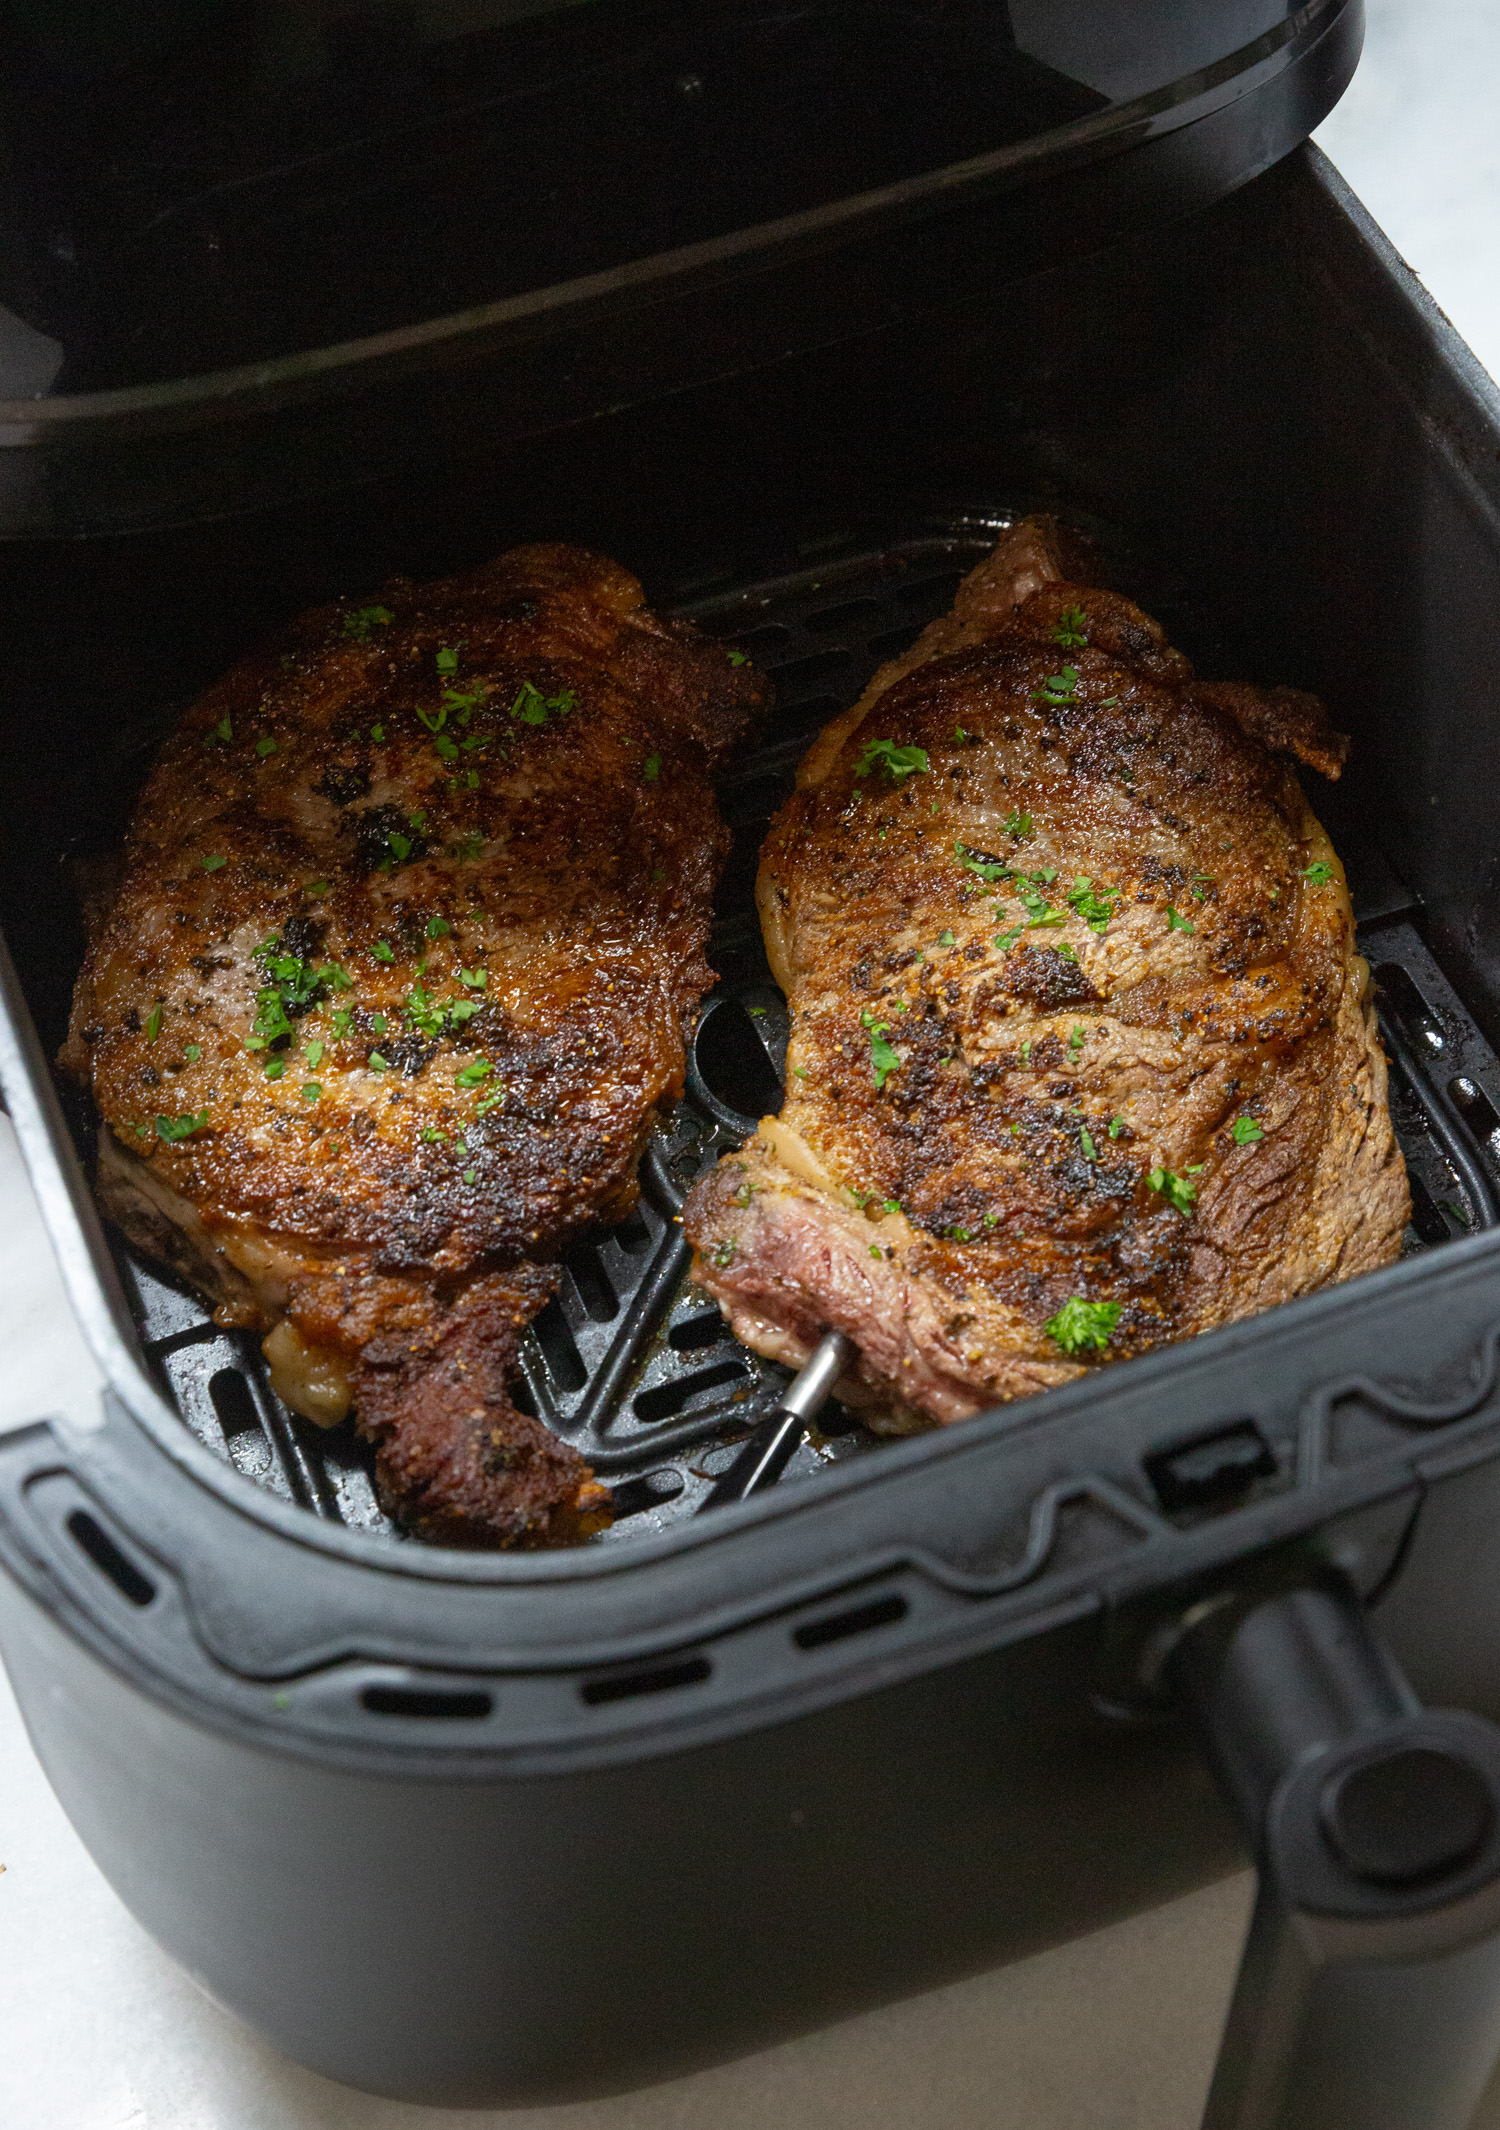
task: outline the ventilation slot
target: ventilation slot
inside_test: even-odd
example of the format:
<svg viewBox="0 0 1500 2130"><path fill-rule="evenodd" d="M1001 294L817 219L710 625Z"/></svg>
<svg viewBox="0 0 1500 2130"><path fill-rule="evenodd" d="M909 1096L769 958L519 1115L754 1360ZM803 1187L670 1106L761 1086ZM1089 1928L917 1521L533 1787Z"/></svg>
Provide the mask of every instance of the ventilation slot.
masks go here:
<svg viewBox="0 0 1500 2130"><path fill-rule="evenodd" d="M361 1691L360 1700L363 1707L373 1714L432 1720L479 1720L490 1716L493 1706L492 1696L486 1691L435 1688L405 1688L372 1684Z"/></svg>
<svg viewBox="0 0 1500 2130"><path fill-rule="evenodd" d="M778 700L785 705L798 701L798 691L822 681L846 666L848 654L841 650L833 650L794 659L775 669Z"/></svg>
<svg viewBox="0 0 1500 2130"><path fill-rule="evenodd" d="M1382 1003L1395 1014L1423 1050L1435 1056L1443 1052L1445 1041L1441 1027L1413 979L1405 969L1395 962L1383 962L1375 970L1375 979Z"/></svg>
<svg viewBox="0 0 1500 2130"><path fill-rule="evenodd" d="M583 1389L588 1381L588 1374L563 1311L555 1299L548 1303L535 1320L532 1329L553 1384L563 1393L573 1394Z"/></svg>
<svg viewBox="0 0 1500 2130"><path fill-rule="evenodd" d="M697 1397L731 1384L743 1383L749 1376L748 1366L738 1361L728 1361L708 1368L697 1370L672 1382L660 1385L637 1395L633 1402L635 1414L641 1420L648 1423L678 1416Z"/></svg>
<svg viewBox="0 0 1500 2130"><path fill-rule="evenodd" d="M703 1086L716 1101L738 1117L755 1120L779 1106L782 1093L781 1084L745 1006L733 996L725 996L705 1014L693 1045L693 1061Z"/></svg>
<svg viewBox="0 0 1500 2130"><path fill-rule="evenodd" d="M891 657L899 655L912 647L921 631L921 625L914 624L883 632L869 640L867 650L883 661Z"/></svg>
<svg viewBox="0 0 1500 2130"><path fill-rule="evenodd" d="M906 1617L909 1610L908 1601L900 1595L892 1594L840 1613L827 1615L794 1629L792 1639L800 1649L809 1651L898 1622Z"/></svg>
<svg viewBox="0 0 1500 2130"><path fill-rule="evenodd" d="M683 1490L685 1482L681 1472L668 1468L664 1468L623 1483L613 1488L611 1497L615 1522L673 1501Z"/></svg>
<svg viewBox="0 0 1500 2130"><path fill-rule="evenodd" d="M862 633L882 618L885 610L880 602L867 598L861 598L804 615L804 626L808 631L820 634L830 634L856 630Z"/></svg>
<svg viewBox="0 0 1500 2130"><path fill-rule="evenodd" d="M592 1706L661 1693L704 1682L711 1676L711 1665L705 1657L696 1656L640 1672L603 1677L585 1682L579 1689L583 1702Z"/></svg>
<svg viewBox="0 0 1500 2130"><path fill-rule="evenodd" d="M1500 1117L1489 1097L1477 1084L1465 1075L1457 1075L1449 1083L1450 1096L1477 1140L1486 1144L1491 1154L1500 1158Z"/></svg>
<svg viewBox="0 0 1500 2130"><path fill-rule="evenodd" d="M272 1451L261 1424L250 1385L243 1374L235 1367L216 1370L206 1386L234 1465L252 1478L271 1468Z"/></svg>
<svg viewBox="0 0 1500 2130"><path fill-rule="evenodd" d="M591 1245L583 1244L570 1250L563 1259L585 1311L592 1320L599 1323L611 1322L618 1313L619 1301L596 1251Z"/></svg>
<svg viewBox="0 0 1500 2130"><path fill-rule="evenodd" d="M111 1582L128 1602L137 1607L148 1606L156 1596L156 1585L144 1575L124 1553L105 1529L86 1510L74 1509L65 1520L69 1533L94 1566Z"/></svg>
<svg viewBox="0 0 1500 2130"><path fill-rule="evenodd" d="M1408 1178L1411 1200L1411 1227L1423 1244L1431 1246L1450 1240L1451 1231L1447 1221L1419 1176L1409 1168Z"/></svg>
<svg viewBox="0 0 1500 2130"><path fill-rule="evenodd" d="M649 1248L651 1241L651 1233L644 1220L637 1213L631 1215L611 1231L611 1238L622 1251L631 1255L639 1254Z"/></svg>
<svg viewBox="0 0 1500 2130"><path fill-rule="evenodd" d="M681 1352L697 1351L728 1339L731 1335L728 1326L717 1309L694 1314L673 1324L668 1331L668 1343L675 1350Z"/></svg>

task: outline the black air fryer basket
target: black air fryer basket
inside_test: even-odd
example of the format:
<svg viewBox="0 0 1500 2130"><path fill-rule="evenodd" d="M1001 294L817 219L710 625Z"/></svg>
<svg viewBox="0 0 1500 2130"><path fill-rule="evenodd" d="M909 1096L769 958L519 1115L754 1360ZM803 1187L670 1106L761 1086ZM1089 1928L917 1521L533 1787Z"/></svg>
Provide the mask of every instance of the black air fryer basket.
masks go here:
<svg viewBox="0 0 1500 2130"><path fill-rule="evenodd" d="M41 1415L0 1444L0 1635L36 1748L84 1840L134 1913L205 1987L305 2064L369 2090L455 2105L559 2098L664 2076L1086 1930L1257 1857L1263 1886L1207 2119L1225 2130L1459 2130L1500 2033L1500 1303L1500 853L1491 824L1500 750L1500 406L1492 387L1313 150L1275 159L1319 117L1352 64L1356 9L1273 11L1140 104L1033 56L1028 19L1086 30L1089 9L1011 9L1012 179L972 153L918 200L804 190L842 228L696 227L715 260L649 258L605 290L550 285L522 331L513 290L399 348L401 275L362 284L366 333L320 367L300 343L327 292L284 306L260 374L164 376L152 302L110 339L105 297L132 289L103 193L87 199L95 306L15 308L67 355L39 400L5 407L0 918L9 947L0 1053L6 1095L73 1298L109 1382L98 1415ZM351 1434L322 1434L280 1407L248 1342L101 1231L88 1193L89 1120L61 1111L49 1071L80 955L79 866L118 837L153 746L202 684L303 605L555 536L619 554L664 605L751 652L777 679L777 718L720 793L735 839L711 952L722 979L698 1030L685 1099L646 1155L638 1214L569 1253L562 1291L528 1336L522 1394L614 1487L617 1523L586 1548L522 1558L423 1549L389 1530ZM1415 1213L1402 1262L1381 1273L927 1437L882 1444L834 1409L765 1496L696 1514L786 1376L735 1346L686 1270L675 1212L692 1177L774 1100L786 1025L749 909L758 841L809 736L936 612L1002 526L1049 508L1094 536L1110 580L1156 612L1204 670L1314 687L1355 739L1344 783L1312 794L1346 860L1377 990ZM934 5L870 12L969 35L982 10ZM601 7L661 32L686 79L688 15ZM244 345L193 284L192 332L221 353ZM226 220L231 269L291 236L267 208L259 252ZM134 239L166 246L161 201L135 204Z"/></svg>

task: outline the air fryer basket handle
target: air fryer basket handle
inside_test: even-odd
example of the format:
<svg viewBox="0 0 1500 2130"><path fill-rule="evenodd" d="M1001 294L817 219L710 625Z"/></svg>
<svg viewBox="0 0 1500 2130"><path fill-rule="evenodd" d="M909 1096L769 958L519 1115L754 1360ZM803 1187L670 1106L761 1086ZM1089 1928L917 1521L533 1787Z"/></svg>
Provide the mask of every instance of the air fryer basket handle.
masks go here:
<svg viewBox="0 0 1500 2130"><path fill-rule="evenodd" d="M1500 1729L1467 1713L1424 1711L1349 1590L1326 1586L1214 1601L1191 1615L1168 1668L1258 1859L1260 1888L1205 2112L1203 2130L1466 2130L1500 2048Z"/></svg>

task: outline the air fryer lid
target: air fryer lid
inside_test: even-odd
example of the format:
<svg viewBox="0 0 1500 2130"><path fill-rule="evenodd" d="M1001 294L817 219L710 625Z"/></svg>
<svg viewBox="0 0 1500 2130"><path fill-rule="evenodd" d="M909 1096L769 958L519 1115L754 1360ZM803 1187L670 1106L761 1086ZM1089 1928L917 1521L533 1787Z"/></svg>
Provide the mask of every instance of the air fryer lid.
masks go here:
<svg viewBox="0 0 1500 2130"><path fill-rule="evenodd" d="M1108 240L1121 170L1155 147L1193 137L1130 208L1131 225L1208 202L1302 140L1344 87L1358 48L1360 0L964 0L828 0L775 8L756 0L107 0L51 6L0 0L0 150L9 178L0 207L0 443L26 449L48 434L82 439L242 415L271 396L337 396L394 362L421 368L499 334L651 300L695 277L716 282L998 193L1010 200L1001 241L984 266L991 283ZM658 333L652 373L626 390L672 388L685 355L671 333ZM782 310L784 338L822 337L828 326L798 319L762 284L761 307ZM844 330L859 328L858 306L839 291ZM1092 170L1105 198L1078 186Z"/></svg>

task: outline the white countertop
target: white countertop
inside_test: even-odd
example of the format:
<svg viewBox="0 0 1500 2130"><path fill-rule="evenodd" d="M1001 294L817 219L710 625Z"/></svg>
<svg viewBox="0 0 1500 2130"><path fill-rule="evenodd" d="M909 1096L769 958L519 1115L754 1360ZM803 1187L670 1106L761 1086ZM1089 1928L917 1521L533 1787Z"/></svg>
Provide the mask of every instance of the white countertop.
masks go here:
<svg viewBox="0 0 1500 2130"><path fill-rule="evenodd" d="M515 2112L442 2112L368 2099L289 2065L198 1993L132 1922L92 1865L51 1794L0 1676L0 2125L6 2130L462 2130L504 2125L506 2130L1195 2130L1247 1912L1250 1879L1237 1878L1011 1968L922 1996L723 2068L618 2100ZM1492 0L1370 0L1367 55L1353 89L1317 137L1485 362L1500 371L1500 9ZM77 1398L89 1396L90 1367L75 1344L8 1130L0 1119L0 1291L33 1328L49 1315L58 1328L41 1346ZM33 1388L12 1373L0 1390L0 1421L27 1408ZM1495 2081L1474 2130L1500 2130L1500 2078Z"/></svg>

